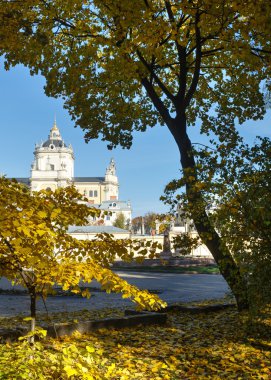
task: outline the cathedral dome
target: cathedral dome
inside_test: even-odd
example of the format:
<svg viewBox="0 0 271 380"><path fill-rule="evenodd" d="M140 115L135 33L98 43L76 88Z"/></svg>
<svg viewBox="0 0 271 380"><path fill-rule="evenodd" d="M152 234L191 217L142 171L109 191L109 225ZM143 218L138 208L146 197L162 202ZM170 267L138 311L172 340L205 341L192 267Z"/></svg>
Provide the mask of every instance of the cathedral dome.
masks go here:
<svg viewBox="0 0 271 380"><path fill-rule="evenodd" d="M69 147L62 141L64 140L54 139L50 139L50 137L47 141L42 144L42 147L52 147L53 150L54 147L58 148L65 147Z"/></svg>
<svg viewBox="0 0 271 380"><path fill-rule="evenodd" d="M50 131L50 133L48 137L48 140L43 143L42 146L43 147L47 147L52 149L53 150L55 148L61 148L65 147L66 148L68 147L64 142L60 134L60 132L56 124L56 121L55 121L53 126Z"/></svg>

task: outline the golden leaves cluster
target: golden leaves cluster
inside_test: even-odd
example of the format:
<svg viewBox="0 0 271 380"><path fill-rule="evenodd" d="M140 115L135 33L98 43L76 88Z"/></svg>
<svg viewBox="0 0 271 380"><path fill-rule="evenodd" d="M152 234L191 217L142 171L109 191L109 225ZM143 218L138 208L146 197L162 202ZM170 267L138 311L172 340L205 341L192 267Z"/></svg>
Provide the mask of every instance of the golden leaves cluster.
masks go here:
<svg viewBox="0 0 271 380"><path fill-rule="evenodd" d="M180 110L187 111L188 124L193 125L197 118L201 118L205 128L211 128L212 118L207 114L216 103L218 115L231 115L231 119L238 118L240 123L249 118L260 118L264 112L262 96L259 89L262 80L270 79L270 6L263 0L256 1L246 0L242 2L206 0L202 1L176 0L163 1L153 0L133 2L129 1L93 0L84 1L72 0L66 3L62 1L41 2L36 0L27 0L23 2L2 1L0 13L0 54L5 55L6 68L21 63L29 67L32 74L40 72L46 79L46 95L65 97L65 104L76 123L86 132L85 137L87 141L100 135L114 146L120 144L128 148L131 144L133 130L145 130L147 126L153 126L158 122L165 122L165 117L157 112L157 105L153 97L149 97L142 83L142 79L147 78L171 115L177 115ZM183 100L198 75L197 91L193 91L193 101L188 109ZM201 58L200 69L196 66Z"/></svg>
<svg viewBox="0 0 271 380"><path fill-rule="evenodd" d="M203 379L259 379L268 380L270 376L270 339L269 330L265 330L265 339L259 337L259 332L255 331L255 336L249 331L234 309L211 313L190 314L172 313L169 316L169 323L165 326L140 326L136 328L127 328L120 330L110 330L102 329L87 335L76 333L72 336L56 340L52 339L36 343L35 352L27 345L17 343L0 346L0 373L2 377L18 379L30 377L43 379L78 380L84 379L89 380L113 379L118 380L178 380L183 378L192 380ZM12 362L13 366L6 364Z"/></svg>
<svg viewBox="0 0 271 380"><path fill-rule="evenodd" d="M98 236L93 241L87 240L77 240L68 234L68 225L84 225L88 223L88 217L99 215L100 211L89 207L74 187L59 189L54 192L50 190L30 193L28 189L14 181L10 181L4 178L0 178L0 274L26 287L30 294L46 296L52 289L53 285L58 284L65 290L69 289L84 296L89 296L89 292L85 290L81 292L78 284L82 281L89 283L94 279L101 283L103 289L109 292L113 291L123 293L123 297L129 297L142 308L157 309L166 305L158 297L129 284L111 271L109 267L117 258L131 262L136 252L137 260L141 260L149 254L152 258L158 246L157 244L118 239L108 234Z"/></svg>

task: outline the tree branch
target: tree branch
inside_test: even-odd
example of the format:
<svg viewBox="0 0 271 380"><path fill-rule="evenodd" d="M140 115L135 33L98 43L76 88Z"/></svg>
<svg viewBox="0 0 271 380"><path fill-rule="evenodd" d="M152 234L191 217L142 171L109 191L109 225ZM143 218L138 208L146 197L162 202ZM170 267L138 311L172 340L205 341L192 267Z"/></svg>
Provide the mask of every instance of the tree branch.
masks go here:
<svg viewBox="0 0 271 380"><path fill-rule="evenodd" d="M165 0L165 4L168 16L171 23L174 23L175 21L175 20L172 10L171 5L169 0Z"/></svg>
<svg viewBox="0 0 271 380"><path fill-rule="evenodd" d="M171 122L172 119L167 108L162 101L155 91L153 86L147 78L146 77L142 79L141 82L146 91L148 95L152 101L155 107L163 119L167 124Z"/></svg>
<svg viewBox="0 0 271 380"><path fill-rule="evenodd" d="M177 50L179 62L179 73L178 77L179 81L179 89L175 98L176 99L178 103L183 103L184 98L186 89L186 78L187 74L186 61L186 49L179 44L176 38L175 41L175 45ZM174 15L172 11L171 5L169 0L165 0L165 3L168 16L171 23L171 24L175 25L175 19ZM179 21L179 26L180 28L181 24Z"/></svg>
<svg viewBox="0 0 271 380"><path fill-rule="evenodd" d="M23 280L27 288L29 287L29 283L27 281L25 277L27 277L29 281L30 279L30 278L25 272L23 269L23 268L18 259L15 256L15 260L17 264L17 268L19 272L19 273ZM9 241L4 237L1 234L3 242L6 244L6 245L11 253L12 254L14 255L15 251L13 247Z"/></svg>
<svg viewBox="0 0 271 380"><path fill-rule="evenodd" d="M159 78L153 69L148 63L142 55L140 51L137 48L137 54L140 60L147 69L156 83L168 98L169 99L173 102L175 101L175 97L174 96L167 88Z"/></svg>
<svg viewBox="0 0 271 380"><path fill-rule="evenodd" d="M201 65L202 52L201 51L201 39L200 30L198 26L199 20L199 13L197 12L195 19L195 23L196 43L196 57L195 68L193 77L191 85L185 97L184 102L184 107L186 108L189 104L196 90L199 78Z"/></svg>
<svg viewBox="0 0 271 380"><path fill-rule="evenodd" d="M224 50L224 49L223 45L222 47L214 49L204 51L203 50L201 54L203 55L201 56L207 56L212 55L218 51Z"/></svg>

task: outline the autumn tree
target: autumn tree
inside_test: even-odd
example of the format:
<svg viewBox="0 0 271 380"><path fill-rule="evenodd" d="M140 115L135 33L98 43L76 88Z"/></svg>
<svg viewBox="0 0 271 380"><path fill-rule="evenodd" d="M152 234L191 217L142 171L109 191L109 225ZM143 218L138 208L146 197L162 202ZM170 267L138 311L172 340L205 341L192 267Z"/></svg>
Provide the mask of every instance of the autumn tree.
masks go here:
<svg viewBox="0 0 271 380"><path fill-rule="evenodd" d="M190 180L186 184L186 193L191 204L202 203L202 190L195 186L199 175L188 131L198 122L201 133L214 133L222 141L229 139L236 123L243 123L249 119L255 120L263 117L265 111L263 94L260 89L261 82L270 83L270 47L271 25L270 21L271 5L264 0L257 1L245 0L241 2L225 0L141 0L136 2L104 0L72 0L68 2L48 0L30 0L11 2L2 0L0 13L1 19L0 34L1 40L0 53L4 55L6 69L21 62L30 68L31 74L41 73L46 79L45 91L47 95L62 98L76 125L84 129L86 141L99 137L108 142L111 148L119 144L127 149L132 145L132 131L145 131L148 126L153 127L158 124L165 126L173 136L180 153L182 170L190 175ZM206 208L202 207L192 216L198 233L211 252L236 298L240 310L248 307L246 288L238 266L229 251L222 250L220 237L210 222ZM200 170L209 171L205 167Z"/></svg>
<svg viewBox="0 0 271 380"><path fill-rule="evenodd" d="M132 228L132 232L135 233L136 233L141 230L142 226L142 218L144 217L140 216L136 216L138 217L134 217L131 222Z"/></svg>
<svg viewBox="0 0 271 380"><path fill-rule="evenodd" d="M132 219L132 226L134 233L135 233L142 229L142 225L144 228L144 232L147 234L151 234L153 230L154 232L156 229L156 222L160 223L159 224L159 232L157 233L163 233L169 226L172 219L173 218L169 215L156 213L150 211L146 213L145 212L144 216L139 216Z"/></svg>
<svg viewBox="0 0 271 380"><path fill-rule="evenodd" d="M157 217L158 214L157 214L153 212L148 212L142 216L138 216L132 219L132 228L134 233L138 233L138 231L139 231L144 234L151 234L151 231L155 229L155 221Z"/></svg>
<svg viewBox="0 0 271 380"><path fill-rule="evenodd" d="M119 228L124 229L126 228L126 223L125 223L126 221L125 216L122 212L118 214L113 224L114 226Z"/></svg>
<svg viewBox="0 0 271 380"><path fill-rule="evenodd" d="M148 212L144 215L143 219L145 228L145 233L150 234L152 230L155 230L155 222L157 218L158 214L154 212Z"/></svg>
<svg viewBox="0 0 271 380"><path fill-rule="evenodd" d="M87 225L89 216L98 216L100 211L89 207L74 187L68 187L54 191L48 190L30 193L30 190L14 181L1 177L0 185L0 275L24 286L28 291L31 301L32 330L35 330L36 310L36 300L38 296L44 297L51 292L54 285L59 285L65 290L70 290L75 293L80 293L84 296L88 296L89 292L85 290L82 293L79 286L80 280L89 283L95 278L107 292L122 292L124 297L129 297L141 307L146 308L158 308L164 304L158 297L150 295L146 290L142 292L134 286L130 285L110 270L110 266L118 256L122 260L132 260L136 251L140 260L144 258L148 251L154 253L157 246L147 247L142 243L129 240L115 240L110 234L100 235L94 240L77 240L67 233L69 225Z"/></svg>

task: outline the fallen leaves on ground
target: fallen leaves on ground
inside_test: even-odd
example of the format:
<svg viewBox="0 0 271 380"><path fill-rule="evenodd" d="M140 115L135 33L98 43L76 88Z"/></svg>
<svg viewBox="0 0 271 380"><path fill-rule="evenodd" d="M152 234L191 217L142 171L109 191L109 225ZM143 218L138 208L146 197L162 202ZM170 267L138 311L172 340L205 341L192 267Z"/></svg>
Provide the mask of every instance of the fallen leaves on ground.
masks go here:
<svg viewBox="0 0 271 380"><path fill-rule="evenodd" d="M81 335L77 333L72 336L59 339L48 339L42 342L37 342L34 350L26 343L7 344L0 346L0 379L65 379L78 380L82 379L91 380L107 379L114 380L143 380L218 379L271 379L271 360L270 335L262 338L255 329L252 335L234 308L216 312L195 314L175 312L168 313L169 320L166 326L140 326L136 328L127 328L119 330L110 330L102 329L87 335Z"/></svg>
<svg viewBox="0 0 271 380"><path fill-rule="evenodd" d="M44 313L37 313L37 324L44 326L52 325L56 323L82 321L102 319L112 317L120 317L124 316L125 306L120 308L105 308L94 310L87 310L87 309L70 312L57 312L48 314ZM0 326L6 328L14 328L20 326L29 326L29 322L26 321L26 315L19 315L12 317L0 317Z"/></svg>

